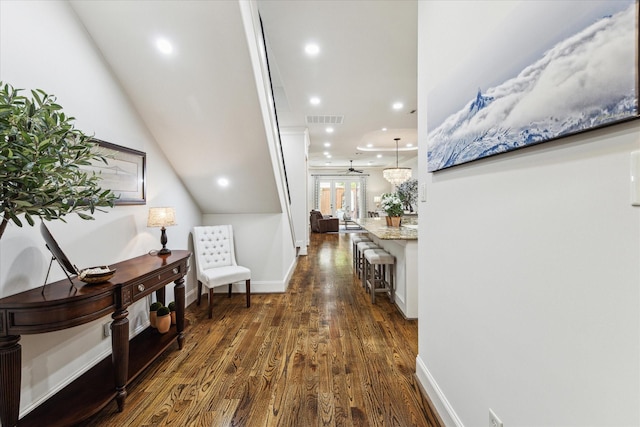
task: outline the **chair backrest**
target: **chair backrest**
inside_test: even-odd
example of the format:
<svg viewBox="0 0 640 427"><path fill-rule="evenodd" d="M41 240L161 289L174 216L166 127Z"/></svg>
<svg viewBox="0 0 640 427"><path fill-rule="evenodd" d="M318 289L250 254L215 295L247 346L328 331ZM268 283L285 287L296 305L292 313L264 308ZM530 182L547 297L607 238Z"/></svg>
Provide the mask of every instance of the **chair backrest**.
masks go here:
<svg viewBox="0 0 640 427"><path fill-rule="evenodd" d="M320 232L319 220L323 218L323 216L321 212L316 210L312 210L310 213L310 223L312 231L316 232Z"/></svg>
<svg viewBox="0 0 640 427"><path fill-rule="evenodd" d="M233 238L233 231L231 225L220 225L218 226L200 226L194 227L193 232L194 245L198 272L212 268L227 266L236 265Z"/></svg>

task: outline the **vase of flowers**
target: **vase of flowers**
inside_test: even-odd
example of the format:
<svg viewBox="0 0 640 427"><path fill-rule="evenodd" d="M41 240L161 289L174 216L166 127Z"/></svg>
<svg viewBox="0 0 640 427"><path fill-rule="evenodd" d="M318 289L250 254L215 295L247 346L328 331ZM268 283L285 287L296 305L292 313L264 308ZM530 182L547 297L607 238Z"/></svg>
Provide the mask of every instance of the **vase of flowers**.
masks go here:
<svg viewBox="0 0 640 427"><path fill-rule="evenodd" d="M397 193L386 193L381 196L381 200L380 204L382 209L387 213L387 225L392 226L399 227L403 210L402 203Z"/></svg>

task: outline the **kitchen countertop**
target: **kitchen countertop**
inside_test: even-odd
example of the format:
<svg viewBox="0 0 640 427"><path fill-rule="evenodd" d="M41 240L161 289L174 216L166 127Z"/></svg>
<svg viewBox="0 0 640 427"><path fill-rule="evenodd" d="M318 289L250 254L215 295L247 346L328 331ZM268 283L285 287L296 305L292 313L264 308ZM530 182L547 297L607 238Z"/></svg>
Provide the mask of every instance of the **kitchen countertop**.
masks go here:
<svg viewBox="0 0 640 427"><path fill-rule="evenodd" d="M362 218L355 221L364 229L378 238L384 240L418 240L417 217L403 217L402 223L401 227L393 227L387 226L385 217L380 217L376 218Z"/></svg>

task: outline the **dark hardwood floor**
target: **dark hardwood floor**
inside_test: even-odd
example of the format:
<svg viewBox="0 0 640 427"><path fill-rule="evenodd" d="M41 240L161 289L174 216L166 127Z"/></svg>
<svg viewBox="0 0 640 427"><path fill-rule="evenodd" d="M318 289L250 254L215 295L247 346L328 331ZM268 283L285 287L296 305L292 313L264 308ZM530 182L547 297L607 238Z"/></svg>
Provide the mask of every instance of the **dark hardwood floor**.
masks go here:
<svg viewBox="0 0 640 427"><path fill-rule="evenodd" d="M213 320L207 319L206 300L199 308L194 304L187 308L187 317L190 322L183 349L178 352L176 344L155 362L129 387L125 411L118 413L114 401L82 426L293 426L438 426L437 417L421 393L414 377L417 348L417 321L406 321L395 307L382 295L373 306L352 271L349 234L313 234L308 256L301 256L286 294L254 294L250 308L246 308L244 295L220 296L215 299Z"/></svg>

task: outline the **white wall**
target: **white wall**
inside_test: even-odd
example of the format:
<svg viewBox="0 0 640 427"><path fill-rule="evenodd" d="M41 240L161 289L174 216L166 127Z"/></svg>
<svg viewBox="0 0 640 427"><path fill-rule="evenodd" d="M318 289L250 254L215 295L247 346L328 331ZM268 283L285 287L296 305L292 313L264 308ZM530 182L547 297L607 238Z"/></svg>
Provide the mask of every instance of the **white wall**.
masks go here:
<svg viewBox="0 0 640 427"><path fill-rule="evenodd" d="M292 238L286 214L204 214L203 219L203 225L218 225L229 224L233 225L237 263L250 269L252 273L251 288L252 293L285 292L297 261L296 257L295 248L292 243ZM234 284L234 291L244 292L244 284ZM220 292L225 291L221 287Z"/></svg>
<svg viewBox="0 0 640 427"><path fill-rule="evenodd" d="M1 1L0 6L0 80L19 88L32 89L39 88L55 95L68 114L76 117L76 127L103 140L147 152L147 204L138 206L119 206L104 214L98 213L95 221L82 221L75 214L68 217L68 224L58 220L47 224L69 258L80 267L108 264L140 255L159 248L160 230L146 228L146 220L149 206L175 206L179 225L167 230L170 249L185 249L189 248L189 229L200 222L201 214L123 93L66 3L53 1ZM110 340L102 338L102 324L111 320L108 316L90 324L52 333L23 336L21 416L110 352ZM50 257L37 228L19 228L11 223L0 241L0 297L43 285ZM130 329L142 328L148 322L146 301L129 308ZM54 264L49 281L58 280L65 276ZM194 281L190 272L186 291L193 293ZM168 300L173 299L173 287L168 285Z"/></svg>
<svg viewBox="0 0 640 427"><path fill-rule="evenodd" d="M426 174L427 129L420 125L420 182L427 185L427 202L420 204L419 259L419 352L416 372L448 425L487 426L491 407L507 426L640 426L640 208L629 205L629 153L640 148L640 122L635 121L502 155L432 174ZM503 1L419 1L419 124L425 124L429 92L475 48L518 3Z"/></svg>
<svg viewBox="0 0 640 427"><path fill-rule="evenodd" d="M291 202L291 214L294 227L295 240L295 244L299 249L300 255L306 255L309 242L309 211L307 191L308 184L307 159L309 140L308 130L305 128L284 128L280 130L289 191Z"/></svg>

